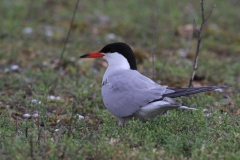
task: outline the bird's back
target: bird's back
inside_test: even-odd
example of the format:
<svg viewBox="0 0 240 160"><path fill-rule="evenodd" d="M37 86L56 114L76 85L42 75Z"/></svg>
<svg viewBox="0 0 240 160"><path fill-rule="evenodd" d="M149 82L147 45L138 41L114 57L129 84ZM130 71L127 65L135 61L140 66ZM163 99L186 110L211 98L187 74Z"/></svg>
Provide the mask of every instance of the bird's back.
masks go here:
<svg viewBox="0 0 240 160"><path fill-rule="evenodd" d="M128 116L132 114L138 110L143 106L156 99L159 99L166 90L167 86L162 86L155 83L155 82L148 78L140 74L138 71L134 70L120 70L114 72L107 77L106 77L105 81L103 81L102 91L102 95L104 103L108 110L113 114L118 117L123 117Z"/></svg>

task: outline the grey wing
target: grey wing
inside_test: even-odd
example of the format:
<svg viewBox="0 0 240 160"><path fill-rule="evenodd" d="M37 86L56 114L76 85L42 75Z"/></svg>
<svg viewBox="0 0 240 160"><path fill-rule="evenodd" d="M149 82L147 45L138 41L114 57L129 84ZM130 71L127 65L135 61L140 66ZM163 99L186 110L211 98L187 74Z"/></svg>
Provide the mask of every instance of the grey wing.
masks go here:
<svg viewBox="0 0 240 160"><path fill-rule="evenodd" d="M167 89L165 93L163 93L162 97L158 99L156 99L153 101L151 102L160 101L158 100L163 100L165 97L174 98L182 96L186 96L189 95L203 92L210 91L217 89L231 87L231 85L226 85L222 86L216 86L206 87L190 88L177 88ZM168 92L169 91L171 92Z"/></svg>
<svg viewBox="0 0 240 160"><path fill-rule="evenodd" d="M129 70L131 71L127 71L121 72L121 71L109 76L106 83L102 86L102 91L103 101L105 105L110 112L117 117L124 117L129 116L136 112L138 110L143 106L156 99L162 98L162 94L166 92L166 90L167 86L162 86L155 83L153 81L137 72L138 71Z"/></svg>

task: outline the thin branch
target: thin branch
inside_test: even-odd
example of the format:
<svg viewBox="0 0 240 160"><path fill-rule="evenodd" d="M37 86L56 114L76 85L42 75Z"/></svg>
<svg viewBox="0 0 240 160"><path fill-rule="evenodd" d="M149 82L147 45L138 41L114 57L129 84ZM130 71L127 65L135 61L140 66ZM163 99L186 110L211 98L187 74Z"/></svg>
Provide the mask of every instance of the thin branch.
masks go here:
<svg viewBox="0 0 240 160"><path fill-rule="evenodd" d="M203 25L205 21L204 8L204 0L201 0L200 3L201 3L201 7L202 19L202 23Z"/></svg>
<svg viewBox="0 0 240 160"><path fill-rule="evenodd" d="M16 138L18 138L18 119L17 117L16 128Z"/></svg>
<svg viewBox="0 0 240 160"><path fill-rule="evenodd" d="M26 127L25 130L25 135L27 139L28 136L28 127Z"/></svg>
<svg viewBox="0 0 240 160"><path fill-rule="evenodd" d="M69 40L71 29L72 31L73 21L74 21L76 12L78 7L79 1L80 0L77 0L74 11L71 21L70 26L67 37L65 41L64 47L62 51L60 60L59 64L61 65L62 60L64 52L65 52L66 46Z"/></svg>
<svg viewBox="0 0 240 160"><path fill-rule="evenodd" d="M152 54L152 70L153 74L152 72L153 76L152 74L153 78L152 78L154 81L155 77L155 54L156 42L157 34L158 24L159 20L160 10L158 10L158 15L156 25L155 31L154 42L154 46Z"/></svg>
<svg viewBox="0 0 240 160"><path fill-rule="evenodd" d="M40 136L41 132L40 127L40 117L39 106L39 104L37 109L38 109L37 125L38 131L38 148L40 145Z"/></svg>
<svg viewBox="0 0 240 160"><path fill-rule="evenodd" d="M202 20L202 21L200 29L198 30L197 26L196 29L197 29L198 37L198 41L197 46L195 60L194 58L193 72L190 79L189 83L189 87L193 87L192 82L194 78L196 71L198 67L197 65L199 52L201 48L202 33L203 27L207 19L208 19L212 13L213 9L212 8L212 10L206 20L204 14L204 0L203 0L199 2L201 3L201 4ZM194 25L196 26L196 22L194 19ZM213 8L216 6L214 4L214 7Z"/></svg>
<svg viewBox="0 0 240 160"><path fill-rule="evenodd" d="M78 7L79 1L80 0L77 0L74 11L72 17L70 24L70 28L69 28L68 32L64 45L63 49L61 53L60 61L59 62L59 66L63 65L62 64L62 61L64 53L66 49L66 46L69 40L70 35L72 28L75 17L76 12ZM57 83L59 81L57 81L60 74L61 68L61 66L58 73L58 74L55 79L54 82L52 89L51 88L50 93L54 93L55 87L56 89Z"/></svg>
<svg viewBox="0 0 240 160"><path fill-rule="evenodd" d="M208 16L205 20L205 22L208 20L211 15L213 11L216 6L217 5L214 5L211 11Z"/></svg>

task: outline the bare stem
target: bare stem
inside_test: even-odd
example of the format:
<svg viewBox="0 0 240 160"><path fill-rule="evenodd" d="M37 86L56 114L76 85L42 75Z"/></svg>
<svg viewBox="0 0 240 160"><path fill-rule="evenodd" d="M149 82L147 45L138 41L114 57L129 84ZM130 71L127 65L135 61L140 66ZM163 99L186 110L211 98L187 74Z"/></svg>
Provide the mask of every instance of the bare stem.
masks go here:
<svg viewBox="0 0 240 160"><path fill-rule="evenodd" d="M61 65L62 60L64 52L65 52L66 46L69 40L70 34L72 29L73 21L74 21L77 8L78 8L79 0L77 0L74 11L71 21L69 31L68 29L68 34L65 41L63 50L62 51L60 60L59 64Z"/></svg>
<svg viewBox="0 0 240 160"><path fill-rule="evenodd" d="M28 136L28 127L26 127L25 130L25 135L27 139Z"/></svg>
<svg viewBox="0 0 240 160"><path fill-rule="evenodd" d="M214 5L211 11L208 16L205 20L205 22L208 20L212 13L214 8L217 6L215 5Z"/></svg>
<svg viewBox="0 0 240 160"><path fill-rule="evenodd" d="M70 27L68 31L67 37L66 37L63 49L61 53L60 61L59 62L59 66L63 65L62 64L62 61L64 53L66 49L66 46L69 40L70 34L72 29L74 18L75 20L75 15L78 7L79 1L80 0L77 0L74 11L72 17L70 24ZM54 93L54 91L57 85L57 81L61 70L61 66L60 68L58 74L55 79L54 82L52 89L50 90L50 94L53 93Z"/></svg>
<svg viewBox="0 0 240 160"><path fill-rule="evenodd" d="M196 28L198 35L198 40L196 54L194 61L193 69L193 73L192 73L189 83L189 87L193 87L192 82L194 78L197 68L198 68L197 65L199 52L201 48L202 33L203 27L205 23L208 19L211 15L213 10L212 8L212 10L207 18L207 19L205 19L204 10L204 0L202 0L200 1L201 5L202 18L202 22L199 30L197 27L195 19L194 21L194 25ZM214 4L214 7L213 8L216 6Z"/></svg>

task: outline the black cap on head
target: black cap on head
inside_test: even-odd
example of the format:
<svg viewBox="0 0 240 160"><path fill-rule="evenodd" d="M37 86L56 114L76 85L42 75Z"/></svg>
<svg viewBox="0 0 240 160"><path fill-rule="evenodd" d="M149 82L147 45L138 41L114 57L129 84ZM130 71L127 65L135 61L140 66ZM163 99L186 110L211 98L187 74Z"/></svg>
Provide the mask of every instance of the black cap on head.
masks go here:
<svg viewBox="0 0 240 160"><path fill-rule="evenodd" d="M112 43L107 45L104 47L103 48L103 49L98 52L106 54L109 53L109 54L112 53L117 52L125 57L130 65L130 68L133 70L137 70L136 62L134 54L131 48L126 44L122 42L115 42L117 43Z"/></svg>

